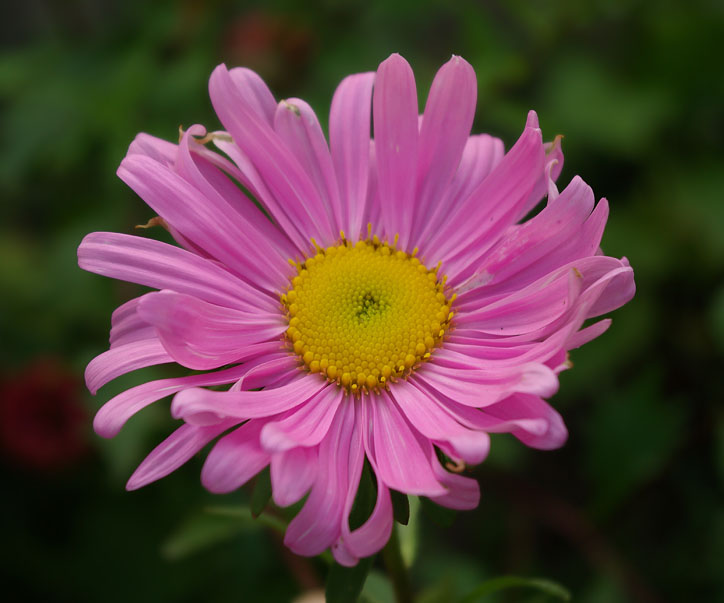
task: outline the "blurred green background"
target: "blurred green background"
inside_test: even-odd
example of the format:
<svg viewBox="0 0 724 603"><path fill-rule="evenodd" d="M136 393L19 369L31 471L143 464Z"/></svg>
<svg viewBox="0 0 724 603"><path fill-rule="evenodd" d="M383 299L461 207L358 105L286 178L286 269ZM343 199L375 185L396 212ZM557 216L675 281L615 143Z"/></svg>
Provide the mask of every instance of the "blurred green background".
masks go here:
<svg viewBox="0 0 724 603"><path fill-rule="evenodd" d="M82 272L76 265L76 247L85 233L95 230L130 232L153 213L115 177L115 169L138 130L175 141L179 124L219 127L207 96L207 77L218 62L253 67L269 82L278 98L299 95L315 107L324 123L335 85L348 73L373 69L394 50L404 54L415 70L422 103L436 69L454 53L464 56L478 72L479 100L474 130L500 135L509 147L520 134L528 108L537 109L546 140L563 133L566 162L559 186L579 173L612 207L603 247L608 255L628 257L635 269L638 293L599 340L573 353L574 369L562 375L562 388L552 401L565 417L571 437L564 449L548 453L527 449L511 436L495 436L491 457L474 472L484 492L479 510L458 514L449 528L422 516L418 533L404 537L419 546L412 568L414 585L425 601L453 601L484 579L503 574L547 577L568 586L576 603L724 601L724 142L724 4L715 0L641 2L616 0L528 2L310 0L301 2L27 0L5 5L0 70L0 291L0 442L3 591L9 601L286 601L324 582L327 566L319 560L301 560L285 551L276 535L258 524L203 515L204 507L248 501L248 489L223 498L206 493L199 485L200 458L164 480L133 494L124 492L124 482L144 455L173 428L164 402L134 418L117 438L108 442L92 434L89 421L100 404L122 389L169 372L164 368L147 370L116 380L93 399L81 385L84 364L106 348L111 310L141 289ZM546 594L513 589L488 601L548 601ZM387 586L376 572L366 586L368 601L387 601Z"/></svg>

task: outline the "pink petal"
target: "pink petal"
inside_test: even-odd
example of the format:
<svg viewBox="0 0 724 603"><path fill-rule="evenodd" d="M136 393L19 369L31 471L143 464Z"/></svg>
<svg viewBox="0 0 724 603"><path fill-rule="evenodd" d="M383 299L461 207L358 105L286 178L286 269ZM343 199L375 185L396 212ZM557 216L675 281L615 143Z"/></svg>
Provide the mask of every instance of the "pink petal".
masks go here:
<svg viewBox="0 0 724 603"><path fill-rule="evenodd" d="M271 340L279 340L286 327L281 314L267 314L260 311L251 313L206 303L192 296L168 291L146 294L139 303L138 312L141 318L155 327L166 351L180 364L189 368L203 370L215 368L238 360L244 353L245 347Z"/></svg>
<svg viewBox="0 0 724 603"><path fill-rule="evenodd" d="M305 505L296 517L290 523L285 534L284 543L296 554L310 556L319 554L334 543L339 536L346 495L350 487L350 478L347 464L349 456L350 444L355 429L354 404L348 399L340 408L324 440L320 443L317 474L316 479Z"/></svg>
<svg viewBox="0 0 724 603"><path fill-rule="evenodd" d="M273 498L275 504L281 507L289 506L299 501L309 490L315 481L318 452L316 448L306 448L301 447L272 454L271 459L271 478Z"/></svg>
<svg viewBox="0 0 724 603"><path fill-rule="evenodd" d="M370 395L365 403L369 408L369 421L364 423L371 431L365 444L368 458L374 459L375 472L382 482L390 488L406 493L429 496L443 494L445 490L434 477L430 465L426 447L433 448L428 442L422 445L394 402L394 400L384 391L381 395Z"/></svg>
<svg viewBox="0 0 724 603"><path fill-rule="evenodd" d="M472 279L479 279L483 276L483 283L477 296L494 296L522 289L543 276L563 266L589 256L594 256L599 247L603 231L608 215L608 203L602 199L584 222L571 235L546 225L540 222L541 231L550 237L550 243L556 243L553 247L544 239L543 246L549 247L548 253L542 254L535 248L516 258L514 253L512 259L500 272L488 265L491 259L483 259L477 274ZM516 244L529 222L513 230L509 235L515 248ZM570 184L561 196L549 204L549 207L559 205L559 201L570 188ZM467 304L469 294L462 296Z"/></svg>
<svg viewBox="0 0 724 603"><path fill-rule="evenodd" d="M279 344L265 344L267 348L258 350L260 357L239 366L212 373L151 381L125 391L110 400L100 408L95 417L93 425L96 432L103 437L114 437L129 418L147 406L161 399L188 387L200 387L230 383L246 376L252 377L258 374L264 375L264 370L271 365L273 370L278 370L280 355L274 354ZM252 386L260 384L252 380ZM289 355L285 354L281 358L286 359Z"/></svg>
<svg viewBox="0 0 724 603"><path fill-rule="evenodd" d="M554 394L558 388L558 380L553 370L541 363L526 363L516 367L494 370L457 369L437 366L430 361L416 373L419 379L441 394L465 406L485 407L498 401L503 397L514 392L526 392L548 397Z"/></svg>
<svg viewBox="0 0 724 603"><path fill-rule="evenodd" d="M522 428L514 429L510 432L529 447L547 450L561 447L567 439L568 433L562 418L552 407L539 397L529 394L515 394L497 404L486 407L485 413L496 418L512 422L531 418L544 420L546 427L544 432L538 433Z"/></svg>
<svg viewBox="0 0 724 603"><path fill-rule="evenodd" d="M156 338L156 332L154 328L139 317L137 312L138 304L142 296L130 300L120 306L113 312L111 321L112 325L110 335L110 346L111 348L141 340Z"/></svg>
<svg viewBox="0 0 724 603"><path fill-rule="evenodd" d="M548 204L557 197L557 191L555 184L562 170L564 162L564 158L561 145L561 136L558 136L551 142L544 144L546 159L546 168L531 192L527 201L521 208L520 217L524 216L534 208L540 202L544 195L548 194Z"/></svg>
<svg viewBox="0 0 724 603"><path fill-rule="evenodd" d="M465 428L459 423L429 396L406 381L400 381L395 385L390 394L395 400L411 424L424 436L432 440L443 440L449 442L457 452L457 456L469 463L476 464L482 462L489 452L490 440L486 433Z"/></svg>
<svg viewBox="0 0 724 603"><path fill-rule="evenodd" d="M212 141L216 147L227 155L233 163L237 172L234 176L262 207L271 218L272 226L282 232L288 244L295 251L288 253L289 257L305 253L309 247L309 239L302 238L293 219L286 215L267 185L250 159L235 143L221 138L216 138ZM283 248L287 248L286 242Z"/></svg>
<svg viewBox="0 0 724 603"><path fill-rule="evenodd" d="M594 202L593 191L577 176L557 199L553 201L536 216L522 225L516 227L501 240L482 261L477 271L484 271L489 276L485 286L492 287L534 264L538 277L546 274L563 264L578 258L572 257L566 252L570 242L578 237L584 223L591 213Z"/></svg>
<svg viewBox="0 0 724 603"><path fill-rule="evenodd" d="M338 540L332 545L331 550L334 560L340 565L346 567L354 567L359 562L359 558L352 554L342 538L338 538Z"/></svg>
<svg viewBox="0 0 724 603"><path fill-rule="evenodd" d="M444 396L438 395L437 402L460 423L472 429L477 429L492 433L513 433L522 440L535 447L552 448L562 445L566 432L559 414L541 399L528 394L515 394L481 410L462 405ZM414 384L423 391L434 392L422 379L416 379ZM487 412L492 408L494 412Z"/></svg>
<svg viewBox="0 0 724 603"><path fill-rule="evenodd" d="M157 338L152 338L133 342L117 346L95 357L88 365L85 372L86 385L92 394L96 393L102 386L121 375L142 368L174 361Z"/></svg>
<svg viewBox="0 0 724 603"><path fill-rule="evenodd" d="M586 271L594 269L597 262L592 258L585 258L573 266L564 266L529 285L489 304L479 301L476 305L480 308L469 312L458 312L458 323L461 328L469 328L491 335L510 336L533 332L551 323L574 306L584 285L584 279L580 266ZM467 298L460 304L468 304Z"/></svg>
<svg viewBox="0 0 724 603"><path fill-rule="evenodd" d="M335 92L331 106L329 122L329 130L331 154L339 186L340 197L342 201L338 216L335 211L336 224L352 240L358 239L364 226L363 219L367 202L369 164L370 160L370 123L372 88L375 77L375 73L364 73L348 76L342 81Z"/></svg>
<svg viewBox="0 0 724 603"><path fill-rule="evenodd" d="M240 487L270 463L270 455L259 446L259 433L264 423L264 420L253 420L247 422L219 440L209 452L201 472L201 481L204 487L213 493L228 493Z"/></svg>
<svg viewBox="0 0 724 603"><path fill-rule="evenodd" d="M442 227L433 232L424 249L436 252L436 257L443 260L446 273L457 273L462 268L474 263L469 260L480 255L492 245L504 231L518 219L520 208L527 198L543 168L544 152L539 129L526 128L517 142L497 166L456 210L452 215L448 216Z"/></svg>
<svg viewBox="0 0 724 603"><path fill-rule="evenodd" d="M242 67L229 69L229 76L234 83L238 92L243 98L246 105L259 116L264 119L271 125L273 121L276 108L276 101L271 91L261 77L256 73L250 69Z"/></svg>
<svg viewBox="0 0 724 603"><path fill-rule="evenodd" d="M517 343L511 345L507 338L499 339L470 339L468 343L458 343L459 337L452 341L446 342L445 348L435 351L435 364L442 367L469 369L481 369L490 371L511 370L516 370L520 365L528 363L544 363L549 361L559 350L564 348L568 339L580 325L576 320L572 320L562 325L543 341L528 343ZM579 312L577 319L582 321L583 313Z"/></svg>
<svg viewBox="0 0 724 603"><path fill-rule="evenodd" d="M79 266L83 269L112 278L128 281L158 289L166 289L195 296L207 302L232 308L249 309L249 287L229 272L214 263L182 249L155 240L115 233L94 232L86 236L78 249Z"/></svg>
<svg viewBox="0 0 724 603"><path fill-rule="evenodd" d="M183 425L175 431L152 451L137 468L128 481L126 486L126 490L135 490L166 476L180 467L202 449L205 445L231 426L234 422L225 422L217 425L202 427L187 425Z"/></svg>
<svg viewBox="0 0 724 603"><path fill-rule="evenodd" d="M231 386L228 391L238 391L258 389L262 387L270 389L288 384L300 378L297 361L288 351L284 345L280 347L283 351L268 357L261 363ZM258 344L250 348L261 348L269 344ZM259 361L255 359L246 363ZM279 346L277 342L277 351Z"/></svg>
<svg viewBox="0 0 724 603"><path fill-rule="evenodd" d="M380 551L389 540L394 523L391 499L389 490L377 476L377 498L375 506L369 518L360 526L354 530L349 529L349 516L357 493L364 457L364 452L359 430L356 430L357 437L353 439L352 447L357 449L350 456L350 481L351 487L347 495L343 516L341 536L332 548L333 555L339 564L346 566L354 566L360 558L370 556Z"/></svg>
<svg viewBox="0 0 724 603"><path fill-rule="evenodd" d="M364 401L355 401L355 427L350 443L348 466L350 487L347 493L342 518L341 535L331 550L335 558L341 565L354 566L361 557L369 556L381 550L389 539L393 524L392 504L389 490L377 475L377 500L371 515L364 523L354 530L349 529L349 518L358 490L365 457L365 451L361 425L365 424L367 414L363 409Z"/></svg>
<svg viewBox="0 0 724 603"><path fill-rule="evenodd" d="M433 233L440 229L441 225L446 222L449 216L455 214L459 205L463 203L488 175L500 162L505 154L503 142L499 139L485 134L470 136L467 141L456 173L452 181L445 190L438 203L434 204L431 212L418 237L421 249L434 256L435 250L426 245Z"/></svg>
<svg viewBox="0 0 724 603"><path fill-rule="evenodd" d="M415 197L418 144L418 106L414 76L408 63L399 54L393 54L379 65L373 99L374 131L380 201L383 208L382 219L384 232L391 239L398 232L401 249L409 248Z"/></svg>
<svg viewBox="0 0 724 603"><path fill-rule="evenodd" d="M567 349L575 349L591 341L599 336L609 328L612 322L611 319L604 319L593 324L586 328L579 331L570 337L566 346Z"/></svg>
<svg viewBox="0 0 724 603"><path fill-rule="evenodd" d="M428 222L434 209L438 205L457 170L468 138L474 117L477 95L477 83L474 71L466 60L454 55L437 73L431 87L424 113L419 142L417 201L414 219L413 240L417 240Z"/></svg>
<svg viewBox="0 0 724 603"><path fill-rule="evenodd" d="M350 531L348 521L344 521L342 525L342 540L347 550L357 559L370 556L380 551L386 544L390 537L394 522L390 491L380 478L377 478L377 499L371 515L363 524L354 530ZM345 517L349 518L346 510Z"/></svg>
<svg viewBox="0 0 724 603"><path fill-rule="evenodd" d="M369 148L369 162L368 191L365 212L362 220L362 224L382 225L382 217L383 209L381 206L379 194L377 174L377 165L374 141L370 141Z"/></svg>
<svg viewBox="0 0 724 603"><path fill-rule="evenodd" d="M325 437L344 395L344 391L338 387L329 387L322 390L315 396L309 399L307 403L290 411L282 418L268 422L261 434L261 444L270 452L282 452L298 446L308 447L316 445Z"/></svg>
<svg viewBox="0 0 724 603"><path fill-rule="evenodd" d="M269 209L278 221L283 214L289 219L279 223L300 249L308 249L310 237L319 237L324 244L336 239L338 235L332 231L332 223L314 186L302 167L270 125L257 113L235 86L224 65L220 65L213 71L209 85L210 96L217 114L238 145L251 161L276 201Z"/></svg>
<svg viewBox="0 0 724 603"><path fill-rule="evenodd" d="M437 480L446 487L447 492L440 496L430 496L432 501L442 506L458 510L470 510L478 507L480 496L480 490L478 482L474 479L451 473L443 469L433 451L431 455L430 461Z"/></svg>
<svg viewBox="0 0 724 603"><path fill-rule="evenodd" d="M587 317L595 317L612 311L620 307L632 299L636 291L633 275L633 271L624 257L623 262L625 265L600 277L599 281L590 287L589 291L585 292L591 294L591 296L596 295L597 299L588 311Z"/></svg>
<svg viewBox="0 0 724 603"><path fill-rule="evenodd" d="M574 328L578 328L585 318L594 316L602 310L609 311L628 301L635 292L633 273L627 262L604 256L594 256L573 261L520 291L511 295L509 299L516 299L519 304L526 296L535 295L536 288L551 286L563 296L562 279L567 277L569 284L569 291L566 295L568 299L575 298L575 303L570 303L564 313L555 312L550 321L536 329L507 337L507 341L513 344L543 339L572 322L580 321ZM481 296L481 292L462 293L459 316L467 316L463 309L476 303L475 298ZM489 337L493 336L462 325L456 331L456 336L473 337ZM499 296L487 308L495 307L501 310L508 303ZM547 297L549 306L556 308L555 297ZM605 305L600 304L598 299L603 299ZM538 313L543 314L542 308L538 308ZM480 312L486 312L485 308Z"/></svg>
<svg viewBox="0 0 724 603"><path fill-rule="evenodd" d="M172 402L171 411L173 417L183 419L190 424L215 424L229 417L245 419L268 417L298 406L308 400L329 384L325 381L310 374L281 387L259 391L239 391L221 392L195 388L187 389L178 393Z"/></svg>
<svg viewBox="0 0 724 603"><path fill-rule="evenodd" d="M476 359L478 364L489 362L508 362L517 365L522 356L540 344L536 342L529 342L511 341L506 337L501 338L480 336L472 337L461 336L456 330L445 343L445 347L435 351L435 358L437 363L451 352L458 354L464 354Z"/></svg>
<svg viewBox="0 0 724 603"><path fill-rule="evenodd" d="M289 273L285 269L285 259L280 256L268 240L253 231L248 224L200 174L195 168L187 150L189 133L184 134L185 141L181 146L180 158L184 166L186 177L193 180L194 186L176 173L147 157L139 155L126 156L118 170L118 176L167 222L173 225L183 236L231 269L271 292L278 290L286 281ZM270 306L269 300L264 300L260 293L252 290L247 295L250 304ZM276 262L267 260L276 256Z"/></svg>
<svg viewBox="0 0 724 603"><path fill-rule="evenodd" d="M178 150L178 145L145 133L139 133L132 142L128 149L127 155L136 154L145 155L164 165L168 166L174 163Z"/></svg>
<svg viewBox="0 0 724 603"><path fill-rule="evenodd" d="M274 129L285 142L313 182L329 216L334 216L333 232L337 234L342 216L342 205L339 194L339 189L329 149L321 127L313 110L305 101L295 98L280 102L275 115Z"/></svg>
<svg viewBox="0 0 724 603"><path fill-rule="evenodd" d="M220 212L226 219L230 219L238 228L232 233L234 241L240 240L250 243L249 252L251 256L263 258L268 255L267 262L273 272L279 272L286 279L288 274L287 269L276 267L278 260L284 262L295 253L295 248L283 232L252 202L226 174L240 182L244 179L240 171L234 164L195 141L194 136L203 136L207 131L201 126L191 126L183 136L176 166L178 172L212 201L216 212Z"/></svg>

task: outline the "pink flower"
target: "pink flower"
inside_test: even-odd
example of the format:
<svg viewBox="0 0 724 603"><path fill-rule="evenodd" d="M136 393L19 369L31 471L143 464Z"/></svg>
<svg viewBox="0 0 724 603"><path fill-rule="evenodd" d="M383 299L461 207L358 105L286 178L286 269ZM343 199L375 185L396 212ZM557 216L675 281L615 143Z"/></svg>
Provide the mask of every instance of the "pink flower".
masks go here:
<svg viewBox="0 0 724 603"><path fill-rule="evenodd" d="M545 450L562 446L568 434L559 414L544 401L558 390L558 373L568 367L567 352L602 334L611 322L605 319L583 328L584 321L619 307L634 295L633 273L627 262L602 255L599 246L609 209L605 199L595 204L592 190L578 176L559 194L555 184L563 159L558 141L544 145L535 112L530 112L522 136L506 154L501 141L488 135L469 135L476 104L476 77L469 63L455 56L437 72L421 119L413 74L404 58L393 54L375 72L348 76L339 86L331 103L329 147L313 110L299 98L276 102L261 78L247 69L216 68L210 79L210 97L226 132L208 134L197 124L183 133L178 146L141 133L132 144L117 174L156 211L180 247L140 237L111 233L90 233L79 247L79 265L86 270L158 289L125 303L113 313L109 350L90 362L85 376L92 392L121 374L146 366L174 362L201 373L142 384L114 397L99 410L93 426L100 435L112 438L132 414L172 394L171 414L184 422L141 463L126 486L133 490L168 475L215 438L200 478L210 492L231 492L270 464L274 503L283 507L309 497L286 531L285 544L300 555L317 555L330 546L337 561L349 566L383 548L393 525L390 489L421 496L455 509L474 509L480 497L477 481L446 470L438 461L438 450L456 463L479 464L488 454L490 432L510 432L527 445ZM366 457L377 481L377 504L365 524L350 530L348 519ZM547 205L529 221L520 221L547 193ZM261 212L238 185L250 192L266 213ZM227 392L205 388L231 383Z"/></svg>

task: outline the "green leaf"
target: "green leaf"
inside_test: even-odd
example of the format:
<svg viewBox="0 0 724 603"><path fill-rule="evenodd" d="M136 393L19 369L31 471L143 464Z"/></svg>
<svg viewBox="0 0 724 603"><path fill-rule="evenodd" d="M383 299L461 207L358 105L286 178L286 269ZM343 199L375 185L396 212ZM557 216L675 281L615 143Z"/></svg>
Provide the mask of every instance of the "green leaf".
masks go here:
<svg viewBox="0 0 724 603"><path fill-rule="evenodd" d="M419 497L419 498L423 512L433 521L442 527L450 527L453 523L457 513L454 510L442 507L426 497Z"/></svg>
<svg viewBox="0 0 724 603"><path fill-rule="evenodd" d="M435 584L426 588L417 595L416 603L447 603L458 599L458 589L456 583L456 577L449 574L445 574L442 579Z"/></svg>
<svg viewBox="0 0 724 603"><path fill-rule="evenodd" d="M395 598L394 589L388 577L378 570L372 569L367 577L361 594L359 598L359 603L395 603Z"/></svg>
<svg viewBox="0 0 724 603"><path fill-rule="evenodd" d="M370 516L374 508L377 495L375 485L372 479L370 469L366 461L361 475L358 489L349 519L350 527L353 530L361 526Z"/></svg>
<svg viewBox="0 0 724 603"><path fill-rule="evenodd" d="M356 601L359 597L371 568L374 560L374 556L360 559L357 565L353 567L344 567L338 564L334 564L330 570L327 579L325 591L326 603L348 603Z"/></svg>
<svg viewBox="0 0 724 603"><path fill-rule="evenodd" d="M642 371L624 388L613 391L599 404L592 407L583 459L586 464L587 475L593 480L595 498L593 508L594 515L600 518L607 515L666 470L669 461L676 453L687 430L681 427L687 425L687 401L662 390L661 384L665 382L661 367L653 366Z"/></svg>
<svg viewBox="0 0 724 603"><path fill-rule="evenodd" d="M418 497L413 497L408 506L409 522L405 525L396 526L400 544L400 550L404 564L408 568L412 567L417 555L419 546L419 521L417 520L420 508L420 501Z"/></svg>
<svg viewBox="0 0 724 603"><path fill-rule="evenodd" d="M462 599L461 603L474 603L478 601L482 598L492 593L510 588L516 588L521 587L528 588L532 588L563 601L570 601L571 597L570 592L558 583L546 579L534 578L527 578L515 576L504 576L485 581Z"/></svg>
<svg viewBox="0 0 724 603"><path fill-rule="evenodd" d="M271 497L272 492L269 466L257 475L255 481L250 501L251 515L255 518L259 517L267 505Z"/></svg>
<svg viewBox="0 0 724 603"><path fill-rule="evenodd" d="M166 541L161 548L162 556L170 560L178 560L219 543L228 541L249 527L236 518L213 515L203 514L191 518L179 527Z"/></svg>
<svg viewBox="0 0 724 603"><path fill-rule="evenodd" d="M714 295L711 303L709 316L710 330L711 334L721 351L724 351L724 286L719 288L718 292Z"/></svg>
<svg viewBox="0 0 724 603"><path fill-rule="evenodd" d="M390 490L394 518L398 523L407 526L410 518L410 508L408 496L395 490Z"/></svg>

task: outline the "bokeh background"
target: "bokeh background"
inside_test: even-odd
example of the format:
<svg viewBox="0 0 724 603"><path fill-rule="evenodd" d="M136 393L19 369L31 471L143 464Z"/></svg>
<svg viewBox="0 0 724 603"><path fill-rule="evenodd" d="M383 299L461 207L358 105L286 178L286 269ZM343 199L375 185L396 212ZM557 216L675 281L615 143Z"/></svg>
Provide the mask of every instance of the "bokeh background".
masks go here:
<svg viewBox="0 0 724 603"><path fill-rule="evenodd" d="M79 271L75 251L84 233L95 230L130 232L153 213L114 176L116 168L138 130L175 141L179 124L219 127L207 96L207 77L218 62L256 68L280 98L299 95L316 107L324 124L335 85L348 73L374 69L390 52L400 51L414 67L422 104L436 69L453 53L462 55L477 69L479 97L475 128L515 142L530 107L538 110L545 139L562 133L566 162L559 185L579 174L612 204L603 246L607 255L627 256L636 270L638 293L633 302L615 313L611 331L573 355L574 369L562 375L562 388L553 401L567 421L571 438L563 450L531 451L510 436L494 436L492 456L474 472L484 491L480 509L445 519L420 515L417 531L405 532L414 586L423 601L454 601L484 579L503 574L547 577L567 586L580 603L692 601L724 601L724 75L724 5L716 0L663 0L521 1L353 0L265 1L28 0L4 5L0 65L0 441L2 548L0 570L5 600L54 602L287 601L324 582L328 566L321 560L299 560L284 550L277 535L261 523L208 515L206 507L248 503L248 489L223 498L208 494L199 485L201 458L141 492L125 493L123 485L138 461L173 428L164 402L133 418L117 438L107 442L91 433L90 419L101 403L126 387L170 373L167 368L148 369L117 380L91 398L81 382L87 360L105 349L111 310L141 289ZM364 591L368 601L389 601L389 589L377 567ZM516 589L489 601L548 601L545 594Z"/></svg>

